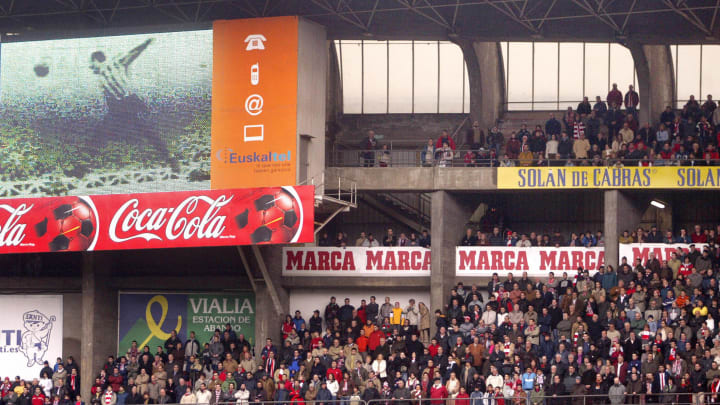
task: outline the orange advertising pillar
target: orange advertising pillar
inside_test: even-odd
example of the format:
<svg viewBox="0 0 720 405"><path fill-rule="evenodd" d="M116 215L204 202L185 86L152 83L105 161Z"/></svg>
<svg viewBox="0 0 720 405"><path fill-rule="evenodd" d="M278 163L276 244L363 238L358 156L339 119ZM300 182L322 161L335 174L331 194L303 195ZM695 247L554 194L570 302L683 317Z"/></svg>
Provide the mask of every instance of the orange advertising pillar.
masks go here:
<svg viewBox="0 0 720 405"><path fill-rule="evenodd" d="M298 159L298 33L299 17L280 17L217 21L214 25L212 104L212 126L211 187L215 189L223 188L294 185L297 181Z"/></svg>

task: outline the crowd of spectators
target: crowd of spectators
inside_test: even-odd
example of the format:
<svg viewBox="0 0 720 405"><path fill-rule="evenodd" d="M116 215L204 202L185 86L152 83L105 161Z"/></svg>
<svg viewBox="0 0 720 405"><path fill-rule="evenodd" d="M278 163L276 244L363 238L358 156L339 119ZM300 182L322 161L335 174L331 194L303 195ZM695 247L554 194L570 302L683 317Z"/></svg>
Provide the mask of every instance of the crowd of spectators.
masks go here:
<svg viewBox="0 0 720 405"><path fill-rule="evenodd" d="M496 125L486 134L477 121L466 131L467 150L460 152L448 131L443 131L438 139L429 139L420 152L420 161L423 166L449 167L454 165L467 166L571 166L582 165L605 166L668 166L672 165L703 166L720 164L720 156L718 152L720 113L711 94L701 105L692 94L680 112L676 112L669 105L657 119L657 124L638 122L639 95L630 84L624 96L615 83L604 100L598 95L592 104L586 96L575 109L569 106L561 118L550 112L547 122L537 124L531 130L526 124L506 137ZM372 130L361 144L363 163L366 167L391 165L391 153L386 144L381 146Z"/></svg>
<svg viewBox="0 0 720 405"><path fill-rule="evenodd" d="M322 313L318 310L306 321L299 312L287 317L282 329L287 362L293 386L305 392L304 399L379 399L402 403L422 398L441 403L481 404L530 403L536 404L675 403L716 403L720 398L720 339L715 319L719 318L717 256L712 245L697 251L693 245L687 252L680 249L662 264L651 252L647 260L628 264L624 258L617 271L611 265L592 275L580 268L578 274L529 278L526 273L515 279L511 273L503 281L495 274L487 286L488 299L478 286L467 288L461 283L451 291L447 304L432 313L425 305L412 300L403 305L386 297L382 305L373 297L355 304L346 299L342 305L332 298ZM657 231L637 231L639 240L651 240ZM714 239L714 232L702 231L706 242ZM433 321L438 332L431 337L428 330Z"/></svg>
<svg viewBox="0 0 720 405"><path fill-rule="evenodd" d="M651 166L688 165L701 166L718 164L718 135L717 126L720 122L720 113L716 113L717 105L710 94L701 106L693 95L678 114L669 105L658 119L658 124L639 123L637 114L638 96L631 85L623 95L615 84L604 100L598 95L593 105L586 97L574 110L571 106L559 120L552 112L544 125L536 125L532 131L524 124L519 131L511 133L504 147L504 154L498 165L502 166L593 165L597 166L620 165ZM499 152L502 145L497 142L505 139L496 127L490 130L487 143L483 144L482 138L475 135L474 130L467 136L480 141L473 149L486 147Z"/></svg>
<svg viewBox="0 0 720 405"><path fill-rule="evenodd" d="M48 361L45 361L38 377L31 380L25 380L18 376L12 380L7 376L0 384L0 394L4 405L79 405L83 402L80 393L80 380L79 367L72 357L68 357L64 362L62 358L57 358L56 363L51 367Z"/></svg>
<svg viewBox="0 0 720 405"><path fill-rule="evenodd" d="M570 232L569 237L556 230L551 233L532 232L528 233L519 233L510 229L501 230L500 226L494 226L491 233L487 233L482 230L468 227L459 242L459 246L494 246L517 247L592 247L605 245L603 231ZM625 230L619 237L619 243L627 244L631 243L702 244L707 243L720 245L720 225L716 229L704 228L700 225L694 225L692 233L688 233L687 229L682 228L675 234L672 230L660 231L654 225L647 229L640 227L633 231Z"/></svg>
<svg viewBox="0 0 720 405"><path fill-rule="evenodd" d="M521 233L508 229L503 232L500 231L500 227L494 226L491 233L486 233L481 230L476 230L472 228L467 228L465 234L459 242L459 246L493 246L516 247L560 247L564 246L579 247L585 247L604 246L604 237L602 231L598 231L594 232L590 231L575 233L571 233L567 239L560 231L555 230L552 234L546 233L538 233L534 232L526 233Z"/></svg>
<svg viewBox="0 0 720 405"><path fill-rule="evenodd" d="M362 232L354 242L350 240L347 234L343 232L338 232L335 238L331 239L327 232L323 232L318 242L318 246L331 247L346 247L350 246L363 247L395 247L416 246L428 248L431 246L431 237L428 230L424 230L419 234L412 232L408 234L402 232L398 235L394 232L392 228L388 228L380 241L371 233Z"/></svg>
<svg viewBox="0 0 720 405"><path fill-rule="evenodd" d="M651 252L645 260L604 267L593 275L581 268L573 275L566 273L529 278L526 272L516 278L511 272L502 279L495 273L486 286L457 284L444 305L432 309L412 298L403 303L386 296L381 304L373 295L356 303L345 297L342 304L334 297L305 320L300 310L286 316L281 328L282 341L277 344L268 338L261 348L252 344L229 324L216 331L210 342L199 342L192 331L184 342L175 332L154 352L134 342L122 357L110 356L95 377L89 403L95 405L170 404L253 404L271 400L291 404L315 401L326 405L339 401L353 405L374 399L385 405L409 405L424 398L434 405L497 405L530 403L536 405L655 403L718 403L720 399L720 350L719 257L720 229L704 229L698 224L691 233L661 233L655 227L622 233L621 242L689 243L689 250L677 249L668 260L659 260ZM80 405L80 370L72 358L58 359L52 367L47 363L34 381L7 378L0 385L0 394L5 405ZM558 232L551 236L523 235L515 241L495 227L490 236L477 236L470 228L460 244L476 245L482 240L497 246L567 246ZM580 242L583 246L603 244L602 234L586 232L595 242ZM399 246L390 228L383 239L390 246ZM366 238L362 236L354 244L362 246Z"/></svg>

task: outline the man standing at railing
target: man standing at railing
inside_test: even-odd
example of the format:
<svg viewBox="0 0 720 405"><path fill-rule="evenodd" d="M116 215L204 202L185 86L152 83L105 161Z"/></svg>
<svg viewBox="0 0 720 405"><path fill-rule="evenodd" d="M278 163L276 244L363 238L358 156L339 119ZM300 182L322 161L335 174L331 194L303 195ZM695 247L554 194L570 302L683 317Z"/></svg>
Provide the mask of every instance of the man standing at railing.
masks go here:
<svg viewBox="0 0 720 405"><path fill-rule="evenodd" d="M499 154L500 151L504 142L504 136L499 130L497 126L494 126L491 130L488 136L488 145L490 149L495 151L496 155Z"/></svg>
<svg viewBox="0 0 720 405"><path fill-rule="evenodd" d="M522 389L526 392L527 404L530 404L531 393L534 388L535 384L536 374L532 371L531 367L527 367L525 373L521 376L522 384Z"/></svg>
<svg viewBox="0 0 720 405"><path fill-rule="evenodd" d="M549 136L553 135L559 136L561 132L562 128L560 121L555 118L554 113L550 113L549 118L545 124L545 130L546 136L551 137Z"/></svg>
<svg viewBox="0 0 720 405"><path fill-rule="evenodd" d="M367 135L366 139L362 142L360 146L362 150L361 155L364 161L363 164L364 167L374 167L375 163L375 150L378 149L378 142L376 138L373 130L367 131Z"/></svg>
<svg viewBox="0 0 720 405"><path fill-rule="evenodd" d="M637 107L639 103L639 97L638 93L634 91L633 85L629 85L628 90L624 97L624 104L626 108L627 114L632 114L630 115L636 116L637 111Z"/></svg>
<svg viewBox="0 0 720 405"><path fill-rule="evenodd" d="M620 383L620 379L617 377L614 378L614 383L609 389L608 395L612 405L616 405L623 404L625 399L626 387Z"/></svg>

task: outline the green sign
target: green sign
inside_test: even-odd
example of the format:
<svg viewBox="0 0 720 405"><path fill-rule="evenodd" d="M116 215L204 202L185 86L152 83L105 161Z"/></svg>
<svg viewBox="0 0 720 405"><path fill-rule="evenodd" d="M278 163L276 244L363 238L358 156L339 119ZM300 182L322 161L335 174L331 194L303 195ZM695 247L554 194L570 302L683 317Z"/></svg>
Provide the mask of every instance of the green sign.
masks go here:
<svg viewBox="0 0 720 405"><path fill-rule="evenodd" d="M255 311L255 299L253 293L211 294L195 293L119 293L118 355L125 355L133 340L137 342L140 349L147 344L154 354L156 346L162 346L169 337L172 330L176 330L180 339L184 342L188 337L190 332L194 332L200 344L209 343L216 329L223 331L228 323L238 335L242 334L250 343L254 343Z"/></svg>

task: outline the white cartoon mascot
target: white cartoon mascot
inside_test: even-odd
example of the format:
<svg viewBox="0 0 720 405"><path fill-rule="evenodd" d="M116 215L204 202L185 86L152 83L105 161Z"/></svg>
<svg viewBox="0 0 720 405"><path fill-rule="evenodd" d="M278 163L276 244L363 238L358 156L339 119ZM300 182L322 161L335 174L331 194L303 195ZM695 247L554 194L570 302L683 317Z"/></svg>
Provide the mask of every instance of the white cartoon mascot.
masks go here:
<svg viewBox="0 0 720 405"><path fill-rule="evenodd" d="M56 320L55 316L48 317L36 310L23 313L23 321L25 330L22 335L22 342L20 350L28 360L27 366L30 367L35 364L42 365L44 361L44 357L49 345L49 341L54 321Z"/></svg>

